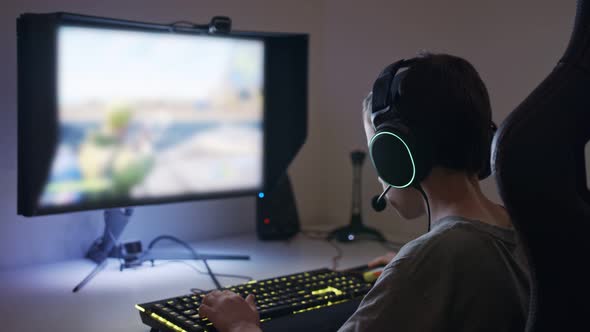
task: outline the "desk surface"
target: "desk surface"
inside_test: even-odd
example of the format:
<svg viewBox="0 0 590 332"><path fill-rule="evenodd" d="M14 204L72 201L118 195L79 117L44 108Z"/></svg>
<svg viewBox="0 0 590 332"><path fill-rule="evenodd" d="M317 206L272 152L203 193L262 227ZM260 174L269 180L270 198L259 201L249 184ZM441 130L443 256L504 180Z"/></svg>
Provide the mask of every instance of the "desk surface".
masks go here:
<svg viewBox="0 0 590 332"><path fill-rule="evenodd" d="M110 260L105 268L78 293L72 293L72 288L88 274L95 265L87 259L26 267L16 270L0 272L0 322L4 331L111 331L142 332L149 331L148 327L142 324L134 304L148 302L189 293L190 288L210 289L214 287L208 275L199 273L194 269L205 270L202 262L186 261L157 261L153 268L149 263L137 268L120 271L117 259ZM315 240L299 235L289 242L262 242L257 240L254 233L192 244L200 253L248 254L252 259L248 261L209 261L212 270L217 273L239 274L261 279L331 266L333 258L338 250L325 241ZM343 253L337 268L346 268L366 264L369 259L384 253L386 249L380 243L366 241L355 243L337 244ZM244 280L220 277L219 281L226 286L240 283Z"/></svg>

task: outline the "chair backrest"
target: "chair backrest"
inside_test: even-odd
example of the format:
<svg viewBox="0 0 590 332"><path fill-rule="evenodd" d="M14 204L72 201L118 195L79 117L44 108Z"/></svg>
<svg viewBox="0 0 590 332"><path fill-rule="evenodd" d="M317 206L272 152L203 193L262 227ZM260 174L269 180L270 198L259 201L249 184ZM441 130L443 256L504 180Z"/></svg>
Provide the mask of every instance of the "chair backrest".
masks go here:
<svg viewBox="0 0 590 332"><path fill-rule="evenodd" d="M590 138L590 1L579 0L573 32L565 54L550 74L507 118L500 127L495 137L492 160L499 192L518 232L530 265L532 286L530 308L526 331L569 331L590 330L590 262L590 192L588 187L584 149Z"/></svg>

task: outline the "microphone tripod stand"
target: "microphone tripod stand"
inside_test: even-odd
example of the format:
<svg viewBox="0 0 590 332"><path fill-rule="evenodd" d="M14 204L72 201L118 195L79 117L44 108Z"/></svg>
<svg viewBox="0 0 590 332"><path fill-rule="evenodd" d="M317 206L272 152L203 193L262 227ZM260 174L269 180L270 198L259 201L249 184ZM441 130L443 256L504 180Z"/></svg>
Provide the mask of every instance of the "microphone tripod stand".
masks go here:
<svg viewBox="0 0 590 332"><path fill-rule="evenodd" d="M361 171L363 163L365 159L366 153L360 150L355 150L351 152L351 157L353 172L352 204L351 209L351 219L349 225L333 230L328 237L328 240L335 239L341 242L349 242L360 239L376 240L382 242L386 241L383 235L375 229L364 225L362 221L361 196Z"/></svg>

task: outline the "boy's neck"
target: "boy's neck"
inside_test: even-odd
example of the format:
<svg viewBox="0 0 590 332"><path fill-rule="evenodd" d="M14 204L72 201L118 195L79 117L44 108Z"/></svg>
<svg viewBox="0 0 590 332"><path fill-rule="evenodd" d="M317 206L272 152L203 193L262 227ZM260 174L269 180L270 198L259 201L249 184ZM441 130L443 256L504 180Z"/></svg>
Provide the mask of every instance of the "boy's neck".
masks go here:
<svg viewBox="0 0 590 332"><path fill-rule="evenodd" d="M464 173L452 171L440 168L434 168L429 176L422 182L422 186L429 200L432 222L434 222L448 216L459 216L468 219L475 220L501 227L507 228L511 228L512 224L508 215L504 209L491 201L482 193L476 176L469 176Z"/></svg>

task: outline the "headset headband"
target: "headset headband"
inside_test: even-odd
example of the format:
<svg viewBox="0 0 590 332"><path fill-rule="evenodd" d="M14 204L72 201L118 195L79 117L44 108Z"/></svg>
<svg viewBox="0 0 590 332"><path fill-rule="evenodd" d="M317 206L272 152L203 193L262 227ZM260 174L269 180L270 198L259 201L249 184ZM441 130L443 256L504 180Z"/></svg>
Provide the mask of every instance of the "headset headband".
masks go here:
<svg viewBox="0 0 590 332"><path fill-rule="evenodd" d="M384 69L379 75L373 86L372 105L372 109L371 120L375 128L377 127L375 122L376 118L388 112L391 108L395 108L395 99L399 94L400 83L405 76L405 72L397 75L398 71L403 68L408 67L415 61L402 59L391 64Z"/></svg>

